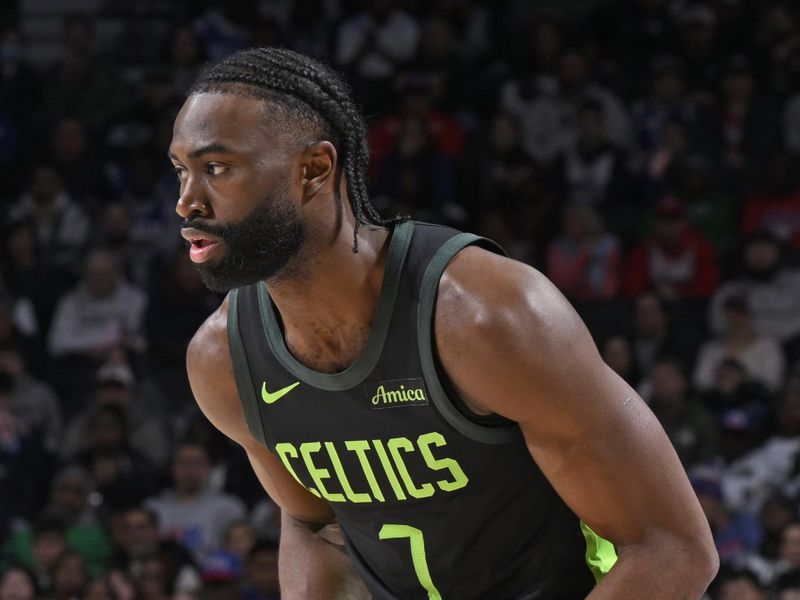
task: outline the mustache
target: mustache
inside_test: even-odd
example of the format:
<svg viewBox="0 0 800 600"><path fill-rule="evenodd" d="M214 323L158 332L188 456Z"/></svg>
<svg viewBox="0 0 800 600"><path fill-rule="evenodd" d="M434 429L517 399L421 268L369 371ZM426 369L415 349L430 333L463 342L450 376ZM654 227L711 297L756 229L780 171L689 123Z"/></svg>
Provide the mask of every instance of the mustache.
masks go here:
<svg viewBox="0 0 800 600"><path fill-rule="evenodd" d="M206 233L218 237L222 237L227 233L229 228L225 226L206 222L202 219L195 218L191 219L184 219L180 225L180 229L192 228L202 233Z"/></svg>

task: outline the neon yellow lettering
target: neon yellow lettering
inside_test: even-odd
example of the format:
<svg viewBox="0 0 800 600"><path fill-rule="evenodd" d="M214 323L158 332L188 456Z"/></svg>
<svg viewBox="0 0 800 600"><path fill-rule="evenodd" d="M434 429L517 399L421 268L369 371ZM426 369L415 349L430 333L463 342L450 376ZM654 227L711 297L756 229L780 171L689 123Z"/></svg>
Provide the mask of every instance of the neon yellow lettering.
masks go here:
<svg viewBox="0 0 800 600"><path fill-rule="evenodd" d="M307 489L313 494L318 497L322 497L316 489L307 487L302 482L297 475L288 458L298 458L298 454L296 448L290 443L283 442L275 445L275 450L282 462L284 466L287 470L298 483Z"/></svg>
<svg viewBox="0 0 800 600"><path fill-rule="evenodd" d="M304 442L300 447L300 453L302 456L309 474L315 483L322 497L331 502L344 502L345 498L342 494L329 492L326 488L323 479L329 479L330 475L329 471L323 468L319 468L312 462L311 454L319 452L321 448L321 442Z"/></svg>
<svg viewBox="0 0 800 600"><path fill-rule="evenodd" d="M446 441L443 435L437 432L432 432L426 434L420 435L417 441L419 448L428 467L434 470L440 470L445 469L449 470L452 477L452 481L444 480L440 480L436 482L440 489L448 492L463 488L468 484L468 478L460 466L454 459L448 458L442 458L438 459L434 457L429 446L432 444L438 447L445 446Z"/></svg>
<svg viewBox="0 0 800 600"><path fill-rule="evenodd" d="M398 500L406 500L406 496L401 487L381 441L376 439L377 440L372 440L373 445L395 494Z"/></svg>
<svg viewBox="0 0 800 600"><path fill-rule="evenodd" d="M325 446L331 460L335 472L348 500L355 503L363 503L372 501L371 497L366 493L358 493L354 492L348 480L337 452L332 442L325 442Z"/></svg>
<svg viewBox="0 0 800 600"><path fill-rule="evenodd" d="M385 499L376 479L366 454L370 447L368 440L353 440L351 441L346 441L345 445L348 450L355 452L370 488L373 497L379 501L384 503Z"/></svg>
<svg viewBox="0 0 800 600"><path fill-rule="evenodd" d="M409 493L415 498L426 498L432 496L435 491L433 487L430 483L425 483L419 488L416 487L400 454L401 449L407 452L413 452L415 449L413 443L404 436L399 438L391 438L387 443L387 445L400 475Z"/></svg>

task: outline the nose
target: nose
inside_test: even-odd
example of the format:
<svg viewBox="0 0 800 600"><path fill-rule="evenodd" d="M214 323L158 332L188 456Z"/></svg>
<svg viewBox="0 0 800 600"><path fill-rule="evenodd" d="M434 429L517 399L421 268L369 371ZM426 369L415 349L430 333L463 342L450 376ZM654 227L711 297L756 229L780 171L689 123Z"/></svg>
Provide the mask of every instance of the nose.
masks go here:
<svg viewBox="0 0 800 600"><path fill-rule="evenodd" d="M176 206L176 212L181 218L185 219L198 216L205 217L209 216L210 210L204 196L202 186L197 183L193 182L193 178L189 176L181 188L181 193Z"/></svg>

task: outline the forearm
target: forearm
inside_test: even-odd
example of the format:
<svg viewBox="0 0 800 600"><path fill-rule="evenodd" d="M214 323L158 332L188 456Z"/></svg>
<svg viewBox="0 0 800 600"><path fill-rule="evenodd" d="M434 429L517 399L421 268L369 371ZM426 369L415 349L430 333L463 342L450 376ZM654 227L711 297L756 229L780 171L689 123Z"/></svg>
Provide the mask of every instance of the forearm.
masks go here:
<svg viewBox="0 0 800 600"><path fill-rule="evenodd" d="M330 526L315 533L308 525L287 516L284 512L282 516L279 567L281 590L281 597L285 600L365 600L370 597L364 586L343 546L336 542L336 531L331 532Z"/></svg>
<svg viewBox="0 0 800 600"><path fill-rule="evenodd" d="M717 569L716 557L703 552L679 547L654 549L643 547L620 549L618 561L587 598L587 600L631 600L645 598L649 600L696 600L702 597Z"/></svg>

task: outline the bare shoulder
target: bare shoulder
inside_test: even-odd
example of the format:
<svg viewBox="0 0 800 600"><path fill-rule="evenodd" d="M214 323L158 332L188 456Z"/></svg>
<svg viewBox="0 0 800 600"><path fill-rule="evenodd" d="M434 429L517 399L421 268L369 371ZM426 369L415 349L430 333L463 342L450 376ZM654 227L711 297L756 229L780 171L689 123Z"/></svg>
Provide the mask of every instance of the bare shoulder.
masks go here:
<svg viewBox="0 0 800 600"><path fill-rule="evenodd" d="M516 417L518 411L512 406L499 406L493 399L499 397L488 390L498 390L501 377L508 388L519 388L528 391L523 395L529 403L546 394L544 387L580 364L580 372L591 375L591 371L602 367L595 345L583 322L566 299L542 273L530 266L476 247L468 247L455 256L445 271L440 282L436 308L435 331L437 350L446 370L468 403L481 412L508 412L507 416Z"/></svg>
<svg viewBox="0 0 800 600"><path fill-rule="evenodd" d="M191 388L200 409L217 428L229 437L242 444L248 443L252 437L247 426L236 386L228 342L227 320L228 312L228 298L216 309L199 328L189 343L187 350L187 371Z"/></svg>
<svg viewBox="0 0 800 600"><path fill-rule="evenodd" d="M446 269L440 282L436 310L436 340L448 346L448 341L459 342L486 338L509 342L524 338L529 343L544 344L563 343L564 339L578 337L580 341L585 341L586 330L575 310L551 282L538 270L521 262L475 247L468 247L456 255Z"/></svg>

